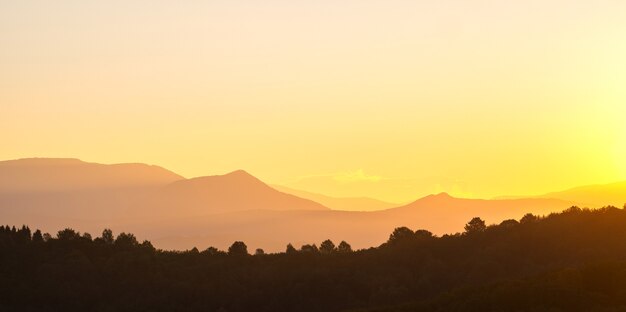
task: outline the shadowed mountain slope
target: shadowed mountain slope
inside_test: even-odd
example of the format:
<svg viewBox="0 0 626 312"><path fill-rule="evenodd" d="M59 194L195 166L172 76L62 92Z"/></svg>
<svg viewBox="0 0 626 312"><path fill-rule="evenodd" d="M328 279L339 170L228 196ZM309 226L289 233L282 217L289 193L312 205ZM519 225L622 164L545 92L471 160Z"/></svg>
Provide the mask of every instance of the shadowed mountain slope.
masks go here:
<svg viewBox="0 0 626 312"><path fill-rule="evenodd" d="M209 213L248 210L328 210L328 208L313 201L275 190L257 178L242 170L238 170L224 175L209 176L177 181L163 188L157 195L157 203L165 209L169 207L178 207L178 211L188 214L205 214Z"/></svg>
<svg viewBox="0 0 626 312"><path fill-rule="evenodd" d="M158 224L155 229L159 236L166 234L165 230L171 220L178 218L192 218L226 212L257 209L268 210L329 210L323 205L275 190L244 171L236 171L228 174L187 179L159 167L137 164L104 165L84 162L74 159L24 159L0 162L0 220L17 224L35 224L45 229L66 226L96 232L107 226L114 227L128 225L132 228L148 224Z"/></svg>

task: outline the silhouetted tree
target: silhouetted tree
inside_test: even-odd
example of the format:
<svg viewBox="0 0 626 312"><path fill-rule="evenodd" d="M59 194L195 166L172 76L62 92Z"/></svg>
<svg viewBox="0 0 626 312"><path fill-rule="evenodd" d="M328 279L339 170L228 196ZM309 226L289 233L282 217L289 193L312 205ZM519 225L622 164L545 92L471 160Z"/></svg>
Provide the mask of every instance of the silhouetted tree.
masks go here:
<svg viewBox="0 0 626 312"><path fill-rule="evenodd" d="M228 250L228 254L232 256L243 256L248 255L247 247L245 243L241 241L236 241L230 246Z"/></svg>
<svg viewBox="0 0 626 312"><path fill-rule="evenodd" d="M53 239L51 235L52 234L46 233L44 233L42 237L43 237L44 242L47 242Z"/></svg>
<svg viewBox="0 0 626 312"><path fill-rule="evenodd" d="M63 230L62 230L57 233L57 239L64 241L76 240L80 239L80 233L73 230L74 229L67 228Z"/></svg>
<svg viewBox="0 0 626 312"><path fill-rule="evenodd" d="M292 254L297 252L297 251L293 246L291 243L289 243L286 248L286 253L288 254Z"/></svg>
<svg viewBox="0 0 626 312"><path fill-rule="evenodd" d="M520 223L516 220L512 219L508 219L501 222L499 226L502 227L511 227L516 226Z"/></svg>
<svg viewBox="0 0 626 312"><path fill-rule="evenodd" d="M422 229L420 229L415 231L415 237L419 239L428 239L433 238L433 236L432 232Z"/></svg>
<svg viewBox="0 0 626 312"><path fill-rule="evenodd" d="M141 244L140 246L145 249L152 251L156 250L155 249L151 243L150 241L146 240L144 240Z"/></svg>
<svg viewBox="0 0 626 312"><path fill-rule="evenodd" d="M133 247L138 245L138 242L134 234L121 232L117 237L114 242L115 246L118 247L124 247L128 248L129 247Z"/></svg>
<svg viewBox="0 0 626 312"><path fill-rule="evenodd" d="M300 250L304 253L311 253L315 254L319 253L319 251L318 247L314 244L310 245L311 244L306 244L302 246Z"/></svg>
<svg viewBox="0 0 626 312"><path fill-rule="evenodd" d="M582 209L580 207L576 206L571 206L571 207L563 211L562 213L577 213L582 212Z"/></svg>
<svg viewBox="0 0 626 312"><path fill-rule="evenodd" d="M334 252L335 250L335 245L329 238L321 243L319 250L321 254L330 254Z"/></svg>
<svg viewBox="0 0 626 312"><path fill-rule="evenodd" d="M265 255L265 253L263 249L259 248L258 247L255 251L255 255Z"/></svg>
<svg viewBox="0 0 626 312"><path fill-rule="evenodd" d="M29 242L31 239L31 232L30 228L25 225L23 225L17 232L19 239L20 242L23 243Z"/></svg>
<svg viewBox="0 0 626 312"><path fill-rule="evenodd" d="M217 248L213 247L209 247L202 252L204 254L213 255L217 255L221 253Z"/></svg>
<svg viewBox="0 0 626 312"><path fill-rule="evenodd" d="M337 252L342 253L348 253L352 252L352 249L350 244L349 244L345 241L341 241L337 248Z"/></svg>
<svg viewBox="0 0 626 312"><path fill-rule="evenodd" d="M390 235L388 241L388 243L392 245L398 243L410 241L413 238L415 233L410 229L406 227L397 227Z"/></svg>
<svg viewBox="0 0 626 312"><path fill-rule="evenodd" d="M466 224L464 228L465 229L465 233L470 234L478 233L483 232L485 231L486 227L485 221L478 217L475 217Z"/></svg>
<svg viewBox="0 0 626 312"><path fill-rule="evenodd" d="M92 241L92 237L90 233L85 232L84 234L83 232L82 238L88 240L88 241Z"/></svg>
<svg viewBox="0 0 626 312"><path fill-rule="evenodd" d="M40 230L38 229L33 233L32 240L33 242L37 243L41 243L45 240L43 240L43 236Z"/></svg>
<svg viewBox="0 0 626 312"><path fill-rule="evenodd" d="M526 213L520 220L520 223L524 224L534 222L538 220L538 217L530 213Z"/></svg>
<svg viewBox="0 0 626 312"><path fill-rule="evenodd" d="M101 240L106 244L113 244L115 240L114 238L113 231L112 233L111 229L104 229L102 233Z"/></svg>

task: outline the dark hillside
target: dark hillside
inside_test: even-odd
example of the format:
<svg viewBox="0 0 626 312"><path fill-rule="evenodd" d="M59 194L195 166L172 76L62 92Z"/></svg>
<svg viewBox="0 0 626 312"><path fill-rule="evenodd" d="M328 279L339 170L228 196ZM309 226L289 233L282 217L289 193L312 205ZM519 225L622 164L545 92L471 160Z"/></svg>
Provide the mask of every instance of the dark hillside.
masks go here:
<svg viewBox="0 0 626 312"><path fill-rule="evenodd" d="M327 311L355 310L386 311L618 311L626 305L626 211L613 207L585 211L575 207L561 213L541 218L526 214L520 221L511 220L487 227L478 217L468 222L465 233L435 237L429 231L398 228L391 234L388 242L377 248L355 251L345 242L336 245L329 241L287 249L285 253L275 254L248 251L244 243L236 241L227 252L211 248L178 252L155 250L149 242L138 243L132 234L120 234L116 238L108 231L96 238L67 229L52 237L26 228L0 227L0 310L15 311Z"/></svg>

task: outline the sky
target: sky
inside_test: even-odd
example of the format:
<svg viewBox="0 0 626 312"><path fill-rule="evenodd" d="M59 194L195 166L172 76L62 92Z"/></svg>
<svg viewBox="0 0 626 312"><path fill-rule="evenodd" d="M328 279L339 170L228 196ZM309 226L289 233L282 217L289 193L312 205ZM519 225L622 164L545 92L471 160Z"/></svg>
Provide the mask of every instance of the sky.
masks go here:
<svg viewBox="0 0 626 312"><path fill-rule="evenodd" d="M564 0L440 1L360 0L328 1L162 1L158 0L132 1L0 1L0 160L33 157L71 157L99 163L139 162L160 165L187 177L220 174L242 168L266 182L337 196L369 196L400 204L437 191L473 198L544 193L582 185L626 180L626 14L626 1L578 1Z"/></svg>

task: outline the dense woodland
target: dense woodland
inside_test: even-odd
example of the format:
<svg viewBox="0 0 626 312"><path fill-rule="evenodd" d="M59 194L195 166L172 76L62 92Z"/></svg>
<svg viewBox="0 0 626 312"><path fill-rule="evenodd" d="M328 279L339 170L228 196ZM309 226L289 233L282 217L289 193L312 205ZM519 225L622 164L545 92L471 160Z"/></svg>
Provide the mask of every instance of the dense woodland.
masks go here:
<svg viewBox="0 0 626 312"><path fill-rule="evenodd" d="M210 247L201 251L194 249L185 252L156 250L148 241L138 242L133 234L121 233L116 236L108 229L97 238L68 229L60 231L55 236L25 227L0 226L0 311L626 311L626 210L613 207L592 210L573 207L563 212L543 217L528 214L519 220L508 220L496 225L487 225L479 218L470 219L463 233L436 237L426 230L414 231L405 227L396 228L386 243L376 248L353 251L345 241L336 245L330 240L297 248L287 245L284 253L266 254L262 250L248 251L245 242L235 242L226 252Z"/></svg>

